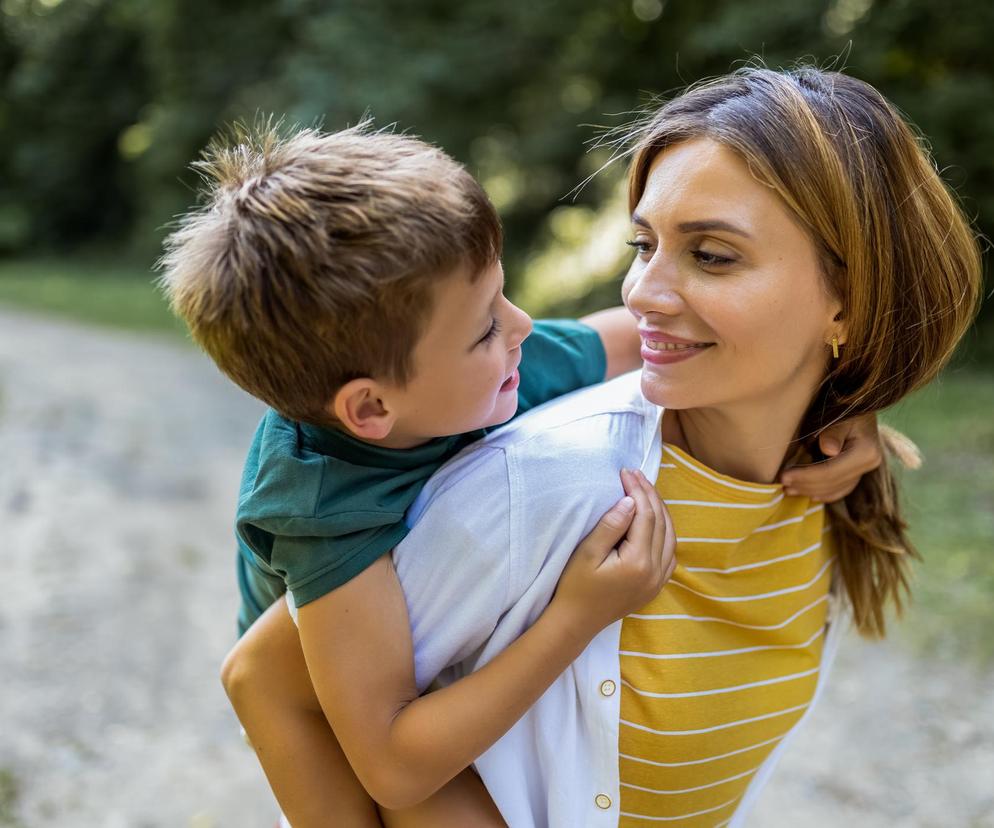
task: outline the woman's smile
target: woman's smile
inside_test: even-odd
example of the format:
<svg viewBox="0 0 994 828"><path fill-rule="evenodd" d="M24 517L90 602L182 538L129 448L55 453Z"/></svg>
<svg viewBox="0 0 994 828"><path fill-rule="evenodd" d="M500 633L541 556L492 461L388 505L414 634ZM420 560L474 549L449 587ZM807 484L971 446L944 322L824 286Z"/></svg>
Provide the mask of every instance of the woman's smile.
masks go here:
<svg viewBox="0 0 994 828"><path fill-rule="evenodd" d="M670 364L687 360L703 352L711 346L710 344L699 344L687 345L643 340L641 352L642 359L646 362L654 364Z"/></svg>
<svg viewBox="0 0 994 828"><path fill-rule="evenodd" d="M656 331L640 328L639 333L642 340L641 356L644 361L654 364L670 364L687 360L709 348L716 343L711 342L695 341Z"/></svg>

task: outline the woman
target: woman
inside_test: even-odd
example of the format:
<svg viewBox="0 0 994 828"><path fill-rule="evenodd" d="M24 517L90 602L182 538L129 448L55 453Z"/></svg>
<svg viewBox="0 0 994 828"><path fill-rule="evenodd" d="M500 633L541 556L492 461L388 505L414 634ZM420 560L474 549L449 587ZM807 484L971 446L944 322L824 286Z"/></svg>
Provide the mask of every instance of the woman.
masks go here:
<svg viewBox="0 0 994 828"><path fill-rule="evenodd" d="M828 597L845 598L860 632L882 635L887 603L900 604L911 554L889 469L880 468L826 516L819 505L785 495L773 482L784 463L813 446L819 432L842 415L882 410L936 377L973 317L980 290L980 253L967 223L910 129L873 87L843 75L807 68L787 73L750 69L695 87L634 128L629 198L636 255L622 291L644 334L642 393L626 395L624 379L527 418L452 465L426 493L414 537L397 551L396 563L410 607L421 678L460 657L453 675L482 663L516 634L549 597L564 556L615 494L609 472L623 465L663 466L656 485L674 517L680 562L669 585L644 611L605 631L503 740L476 764L509 825L740 825L790 733L812 703L838 638ZM431 613L433 591L461 592L466 607L486 604L479 567L493 568L513 585L508 599L486 612L446 619ZM471 562L446 569L444 585L430 575L451 539L444 528L463 502L475 504L462 530L484 540ZM460 647L436 645L452 627L464 631ZM508 529L484 514L505 510L513 517ZM545 560L520 559L529 548L549 549ZM465 654L490 636L479 653Z"/></svg>
<svg viewBox="0 0 994 828"><path fill-rule="evenodd" d="M475 765L510 826L740 825L796 724L813 703L839 638L830 596L845 598L861 633L883 634L885 605L901 601L911 549L895 499L894 481L886 467L869 475L828 517L821 505L787 494L773 482L786 463L815 450L818 433L841 416L882 410L935 377L970 323L980 291L979 252L969 227L911 131L876 91L857 80L808 68L786 73L748 69L692 89L631 130L630 202L636 255L622 291L644 339L642 382L622 378L531 414L453 461L434 478L414 508L415 528L394 554L410 612L421 688L439 673L443 684L486 662L522 632L548 602L566 558L597 518L618 498L616 470L635 466L654 477L677 527L679 564L668 586L643 611L604 630L530 711ZM471 542L472 554L451 555Z"/></svg>

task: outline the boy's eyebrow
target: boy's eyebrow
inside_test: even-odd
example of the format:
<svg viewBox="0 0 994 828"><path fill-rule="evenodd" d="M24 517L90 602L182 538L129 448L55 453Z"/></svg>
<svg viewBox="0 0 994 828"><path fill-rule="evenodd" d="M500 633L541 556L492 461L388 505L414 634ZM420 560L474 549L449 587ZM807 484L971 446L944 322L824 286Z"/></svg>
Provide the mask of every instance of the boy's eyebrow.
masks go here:
<svg viewBox="0 0 994 828"><path fill-rule="evenodd" d="M683 222L677 225L677 230L682 233L689 233L716 230L728 232L749 239L753 238L748 232L729 222L718 219L712 220L702 220ZM646 228L651 229L647 220L637 213L633 213L631 218L632 223Z"/></svg>

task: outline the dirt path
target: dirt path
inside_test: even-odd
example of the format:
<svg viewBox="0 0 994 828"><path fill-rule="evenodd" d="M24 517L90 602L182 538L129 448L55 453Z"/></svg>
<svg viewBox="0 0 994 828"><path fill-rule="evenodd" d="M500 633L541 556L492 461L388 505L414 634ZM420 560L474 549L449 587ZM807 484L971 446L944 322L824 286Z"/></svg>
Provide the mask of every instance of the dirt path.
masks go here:
<svg viewBox="0 0 994 828"><path fill-rule="evenodd" d="M83 328L0 310L0 512L3 516L0 562L8 578L0 605L0 827L251 828L272 826L274 807L251 753L242 744L215 675L232 637L236 604L230 523L242 456L261 408L222 379L205 359L177 343ZM828 695L801 735L752 823L767 828L803 826L994 826L994 678L915 661L895 646L869 647L853 640L846 646Z"/></svg>

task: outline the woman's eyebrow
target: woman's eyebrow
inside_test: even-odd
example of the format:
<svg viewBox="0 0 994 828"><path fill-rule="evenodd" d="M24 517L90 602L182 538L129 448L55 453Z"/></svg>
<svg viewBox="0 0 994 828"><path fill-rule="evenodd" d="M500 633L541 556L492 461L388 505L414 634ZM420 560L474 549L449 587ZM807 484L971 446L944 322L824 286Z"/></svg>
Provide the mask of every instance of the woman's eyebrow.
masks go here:
<svg viewBox="0 0 994 828"><path fill-rule="evenodd" d="M728 222L721 220L702 220L698 221L683 222L677 225L677 229L683 233L699 232L713 230L719 230L735 234L748 239L752 238L750 234L744 230Z"/></svg>
<svg viewBox="0 0 994 828"><path fill-rule="evenodd" d="M682 233L689 233L716 230L726 231L748 239L752 239L751 235L744 230L726 221L714 219L716 220L703 220L684 222L677 225L677 230ZM632 213L631 220L633 224L638 225L647 229L651 229L649 222L638 213Z"/></svg>

